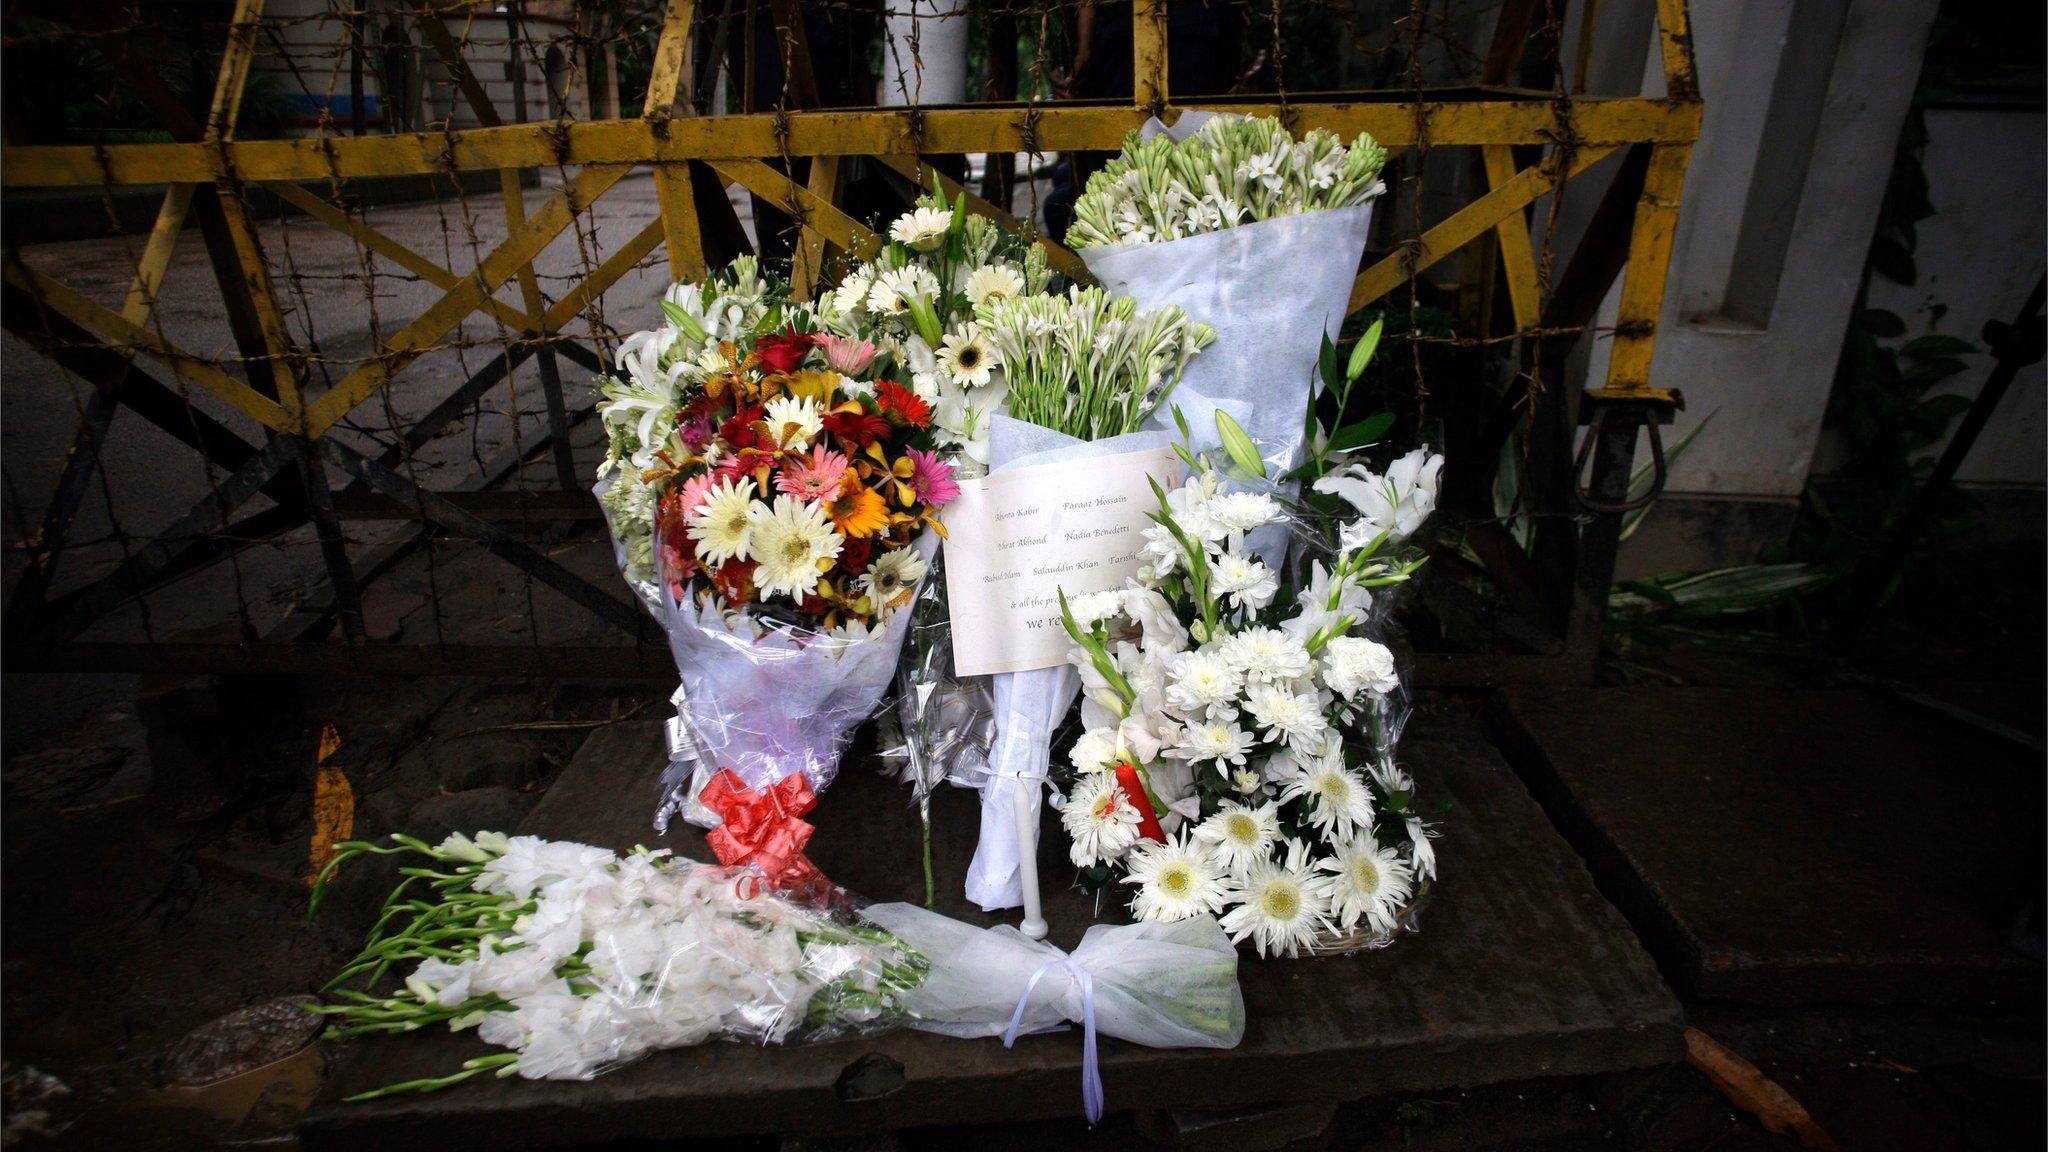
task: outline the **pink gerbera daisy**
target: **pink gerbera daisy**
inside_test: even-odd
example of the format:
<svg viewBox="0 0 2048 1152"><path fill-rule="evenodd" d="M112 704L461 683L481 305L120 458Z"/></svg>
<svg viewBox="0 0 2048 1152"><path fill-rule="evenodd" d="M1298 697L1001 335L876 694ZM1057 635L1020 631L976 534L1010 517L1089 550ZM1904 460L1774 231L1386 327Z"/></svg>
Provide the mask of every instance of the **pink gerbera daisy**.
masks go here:
<svg viewBox="0 0 2048 1152"><path fill-rule="evenodd" d="M907 453L914 467L910 483L920 501L931 508L939 508L957 498L960 491L959 486L953 478L953 467L936 454L912 448Z"/></svg>
<svg viewBox="0 0 2048 1152"><path fill-rule="evenodd" d="M778 492L811 502L827 498L839 490L848 465L848 457L821 444L814 447L811 456L783 463L776 480Z"/></svg>
<svg viewBox="0 0 2048 1152"><path fill-rule="evenodd" d="M715 480L711 474L707 472L698 474L685 481L681 489L679 500L681 513L686 516L700 508L708 497Z"/></svg>

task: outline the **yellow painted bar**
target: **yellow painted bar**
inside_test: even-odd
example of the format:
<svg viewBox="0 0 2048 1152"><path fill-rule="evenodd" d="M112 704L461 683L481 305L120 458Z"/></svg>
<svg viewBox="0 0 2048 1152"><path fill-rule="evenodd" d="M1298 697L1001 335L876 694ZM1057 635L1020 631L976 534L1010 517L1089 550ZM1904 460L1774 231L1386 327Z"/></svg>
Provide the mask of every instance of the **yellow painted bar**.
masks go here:
<svg viewBox="0 0 2048 1152"><path fill-rule="evenodd" d="M288 182L268 182L263 186L281 199L298 207L324 224L356 240L366 248L385 257L437 287L451 289L463 282L464 277L413 251L400 242L350 215L339 207L296 184ZM486 297L481 307L509 326L522 331L533 329L533 321L527 313L494 297Z"/></svg>
<svg viewBox="0 0 2048 1152"><path fill-rule="evenodd" d="M238 0L232 18L229 41L218 72L204 135L210 140L228 140L232 137L254 55L254 47L262 16L263 0Z"/></svg>
<svg viewBox="0 0 2048 1152"><path fill-rule="evenodd" d="M1525 331L1538 326L1541 307L1541 292L1528 223L1518 208L1501 219L1495 226L1503 272L1508 286L1511 308L1517 329ZM1489 144L1481 149L1489 188L1498 188L1510 182L1515 174L1514 161L1510 146Z"/></svg>
<svg viewBox="0 0 2048 1152"><path fill-rule="evenodd" d="M798 299L812 299L823 275L828 253L829 239L824 233L806 223L793 261L792 276L792 291ZM813 157L806 188L814 199L828 205L836 205L841 161L840 157Z"/></svg>
<svg viewBox="0 0 2048 1152"><path fill-rule="evenodd" d="M1169 98L1167 0L1134 0L1132 8L1133 83L1134 103L1147 112L1165 107Z"/></svg>
<svg viewBox="0 0 2048 1152"><path fill-rule="evenodd" d="M810 191L759 160L712 161L712 168L727 180L740 184L763 198L777 202L794 217L807 218L807 224L841 247L851 249L859 246L873 233L832 204L818 199Z"/></svg>
<svg viewBox="0 0 2048 1152"><path fill-rule="evenodd" d="M221 145L241 179L259 180L341 179L547 165L634 164L693 159L737 159L786 155L886 155L1024 150L1028 138L1038 150L1113 149L1146 118L1143 110L1127 106L1013 104L933 109L795 112L787 115L788 139L777 138L777 117L769 114L560 124L553 122L407 135L244 141ZM1408 103L1290 103L1285 111L1296 132L1323 127L1349 137L1366 131L1391 148L1410 146L1425 131L1432 145L1546 144L1569 135L1588 147L1639 142L1690 142L1698 137L1699 104L1682 100L1590 99L1573 100L1568 125L1550 100L1497 100ZM0 184L9 187L157 184L213 180L215 156L209 145L136 144L104 147L46 146L9 148L0 169ZM1278 115L1276 104L1218 101L1198 106L1231 112Z"/></svg>
<svg viewBox="0 0 2048 1152"><path fill-rule="evenodd" d="M318 436L387 383L395 373L431 347L526 264L628 171L623 166L585 168L558 194L478 265L477 270L394 336L376 358L352 371L309 407L307 436Z"/></svg>
<svg viewBox="0 0 2048 1152"><path fill-rule="evenodd" d="M542 322L548 331L558 331L581 310L587 307L657 247L664 238L664 221L656 220L651 222L623 246L613 251L602 263L550 308Z"/></svg>
<svg viewBox="0 0 2048 1152"><path fill-rule="evenodd" d="M1673 98L1697 101L1699 96L1692 46L1687 0L1657 0L1660 45L1668 95Z"/></svg>
<svg viewBox="0 0 2048 1152"><path fill-rule="evenodd" d="M1553 158L1542 167L1526 169L1425 232L1409 250L1389 255L1356 278L1347 311L1355 312L1496 225L1509 214L1514 214L1560 182ZM1578 149L1565 177L1576 174L1612 151L1611 147Z"/></svg>
<svg viewBox="0 0 2048 1152"><path fill-rule="evenodd" d="M686 165L660 165L655 173L662 228L670 263L672 281L700 281L708 275L693 184ZM695 0L669 0L652 64L648 89L644 100L643 118L659 138L667 139L673 130L675 101L688 58L686 49L695 11Z"/></svg>
<svg viewBox="0 0 2048 1152"><path fill-rule="evenodd" d="M153 312L158 293L183 226L193 196L194 185L178 184L170 187L138 261L137 272L120 314L131 323L141 325L146 323Z"/></svg>
<svg viewBox="0 0 2048 1152"><path fill-rule="evenodd" d="M1606 395L1648 393L1656 330L1661 317L1664 291L1679 214L1683 182L1691 150L1686 144L1654 147L1635 214L1617 316L1617 329L1611 345Z"/></svg>
<svg viewBox="0 0 2048 1152"><path fill-rule="evenodd" d="M58 281L15 260L9 260L5 274L7 281L37 297L43 305L109 341L110 345L123 352L146 354L164 364L183 379L208 391L264 425L278 431L296 431L298 421L275 402L229 376L210 361L195 356L166 341L156 333L95 302Z"/></svg>

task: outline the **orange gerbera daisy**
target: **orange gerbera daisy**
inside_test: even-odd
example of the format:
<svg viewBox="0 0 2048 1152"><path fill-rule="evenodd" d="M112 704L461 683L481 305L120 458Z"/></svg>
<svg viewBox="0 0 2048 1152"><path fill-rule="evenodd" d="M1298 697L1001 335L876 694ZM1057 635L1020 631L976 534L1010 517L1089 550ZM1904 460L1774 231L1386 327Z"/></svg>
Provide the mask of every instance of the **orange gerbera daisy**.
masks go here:
<svg viewBox="0 0 2048 1152"><path fill-rule="evenodd" d="M890 520L886 503L880 495L860 483L856 475L849 473L844 480L839 494L824 504L825 510L841 534L852 539L866 538L887 527Z"/></svg>

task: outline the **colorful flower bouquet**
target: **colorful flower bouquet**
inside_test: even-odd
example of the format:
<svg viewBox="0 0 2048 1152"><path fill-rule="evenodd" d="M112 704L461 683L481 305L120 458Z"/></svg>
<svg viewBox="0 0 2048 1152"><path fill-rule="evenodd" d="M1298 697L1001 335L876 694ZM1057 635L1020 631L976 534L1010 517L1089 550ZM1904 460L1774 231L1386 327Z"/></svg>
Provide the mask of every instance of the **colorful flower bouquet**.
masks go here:
<svg viewBox="0 0 2048 1152"><path fill-rule="evenodd" d="M337 868L370 853L409 861L362 951L326 987L330 1039L395 1034L444 1025L509 1051L473 1058L446 1076L396 1083L352 1099L437 1090L482 1075L585 1080L654 1051L721 1038L772 1044L821 1040L906 1027L957 1036L1015 1036L1072 1021L1084 1026L1084 1092L1089 1119L1100 1119L1104 1099L1094 1057L1097 1031L1152 1047L1232 1047L1241 1039L1244 1020L1234 949L1209 918L1092 929L1072 955L1004 929L979 929L904 903L867 906L822 881L779 892L755 869L708 866L641 849L623 856L588 845L484 832L432 844L399 835L389 844L342 842L313 889L315 913Z"/></svg>
<svg viewBox="0 0 2048 1152"><path fill-rule="evenodd" d="M1428 514L1442 458L1417 449L1382 476L1357 463L1317 481L1317 503L1350 505L1341 517L1289 511L1274 496L1229 485L1205 456L1179 489L1161 491L1140 577L1127 589L1062 601L1075 669L1084 685L1083 734L1069 756L1077 774L1061 814L1084 886L1130 885L1132 911L1141 921L1217 915L1236 941L1250 940L1262 956L1372 947L1390 940L1418 887L1436 873L1428 829L1416 813L1413 782L1393 754L1408 709L1392 651L1380 641L1386 610L1373 596L1408 579L1424 558L1406 542ZM1305 544L1294 572L1284 574L1248 551L1247 536L1269 527L1286 529Z"/></svg>
<svg viewBox="0 0 2048 1152"><path fill-rule="evenodd" d="M1366 242L1386 151L1366 135L1347 148L1330 132L1316 130L1297 141L1276 120L1188 112L1170 129L1154 121L1128 138L1121 154L1090 179L1066 238L1105 288L1149 308L1174 305L1215 330L1214 345L1187 371L1174 400L1195 433L1194 451L1214 448L1215 412L1223 412L1247 432L1273 477L1283 477L1300 463L1303 427L1298 417L1309 396L1294 383L1308 380L1322 339L1338 335ZM1255 549L1270 562L1278 562L1277 541L1259 541ZM1148 426L1163 431L1171 427L1159 411Z"/></svg>
<svg viewBox="0 0 2048 1152"><path fill-rule="evenodd" d="M630 338L620 359L628 379L604 384L612 446L598 490L611 522L622 570L663 623L681 678L657 828L681 811L693 823L715 828L727 815L701 799L721 769L732 772L738 785L717 795L741 805L801 774L794 805L829 786L852 730L876 708L892 677L906 628L896 619L927 573L939 511L958 491L936 430L934 406L906 386L881 375L888 363L867 340L817 330L810 310L791 303L744 259L702 285L678 284L664 299L667 327Z"/></svg>

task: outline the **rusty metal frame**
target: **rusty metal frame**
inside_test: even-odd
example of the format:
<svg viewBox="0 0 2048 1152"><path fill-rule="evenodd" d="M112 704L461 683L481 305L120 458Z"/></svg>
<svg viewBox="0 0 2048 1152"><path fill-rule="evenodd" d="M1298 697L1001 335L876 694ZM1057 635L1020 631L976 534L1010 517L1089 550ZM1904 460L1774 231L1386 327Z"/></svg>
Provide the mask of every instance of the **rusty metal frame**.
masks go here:
<svg viewBox="0 0 2048 1152"><path fill-rule="evenodd" d="M810 110L793 82L791 106L763 114L699 117L680 96L698 19L696 0L669 0L640 119L503 123L428 0L417 0L421 27L482 125L473 130L240 141L232 131L262 17L262 0L239 0L206 122L195 126L176 107L159 111L178 143L7 148L0 187L170 186L123 310L108 309L9 254L3 271L12 305L2 320L75 369L93 374L94 401L9 613L9 624L28 624L42 603L84 468L130 378L161 390L132 360L150 360L256 422L270 441L235 460L236 494L266 491L320 527L343 629L355 640L352 563L335 527L342 517L409 509L420 520L469 536L552 584L570 577L477 514L491 504L484 492L432 493L413 487L387 459L365 460L324 436L472 313L486 311L518 338L431 417L446 421L528 354L537 354L549 403L549 443L565 493L574 491L565 435L575 417L563 406L556 352L592 365L589 353L560 334L564 325L658 247L679 279L706 273L708 214L728 210L708 189L729 181L786 210L801 229L794 278L812 288L830 251L858 249L871 234L835 205L841 157L871 156L924 187L935 177L922 158L951 153L1112 149L1145 119L1198 107L1280 117L1296 131L1368 132L1390 148L1477 146L1486 186L1470 203L1358 274L1350 307L1363 308L1469 243L1489 236L1523 343L1547 346L1560 301L1539 278L1525 213L1538 199L1617 150L1647 156L1628 225L1619 316L1607 380L1578 407L1599 416L1596 474L1584 507L1626 485L1637 428L1664 420L1679 399L1649 381L1685 170L1702 118L1685 0L1656 0L1666 97L1594 97L1515 88L1505 84L1532 26L1536 0L1508 0L1477 87L1246 100L1175 101L1168 89L1165 0L1135 0L1132 102L1006 103L900 109ZM257 185L441 289L441 297L387 340L376 354L319 395L306 394L303 351L294 347L242 192ZM500 172L507 237L469 270L449 269L379 232L300 184L485 170ZM1477 683L1531 675L1572 680L1589 676L1620 517L1591 511L1574 546L1577 598L1527 656L1426 660L1427 680ZM179 229L198 206L243 351L247 381L155 334L146 322ZM539 291L533 259L634 167L654 169L661 214L550 305ZM207 653L187 644L174 653L196 666L295 666L312 655ZM531 211L519 175L540 166L576 173ZM69 666L81 650L28 649L10 627L10 665ZM338 657L343 666L386 670L409 662L352 642ZM1079 259L1047 237L1037 237L1059 270L1085 279ZM162 84L125 51L121 63L146 96ZM53 325L100 342L99 360L52 336ZM329 494L319 460L340 464L358 481ZM106 31L113 14L94 0L82 20ZM568 594L624 628L624 619L588 598L588 587ZM1007 213L970 195L972 209L1022 229ZM172 650L150 644L141 660L158 669ZM807 182L785 176L790 159L810 160ZM429 654L408 666L415 671L451 671ZM776 4L777 19L800 29L793 4ZM518 306L494 298L505 283L517 284ZM793 57L793 81L808 81L808 60ZM1541 157L1519 168L1517 146ZM150 550L159 567L177 558Z"/></svg>

